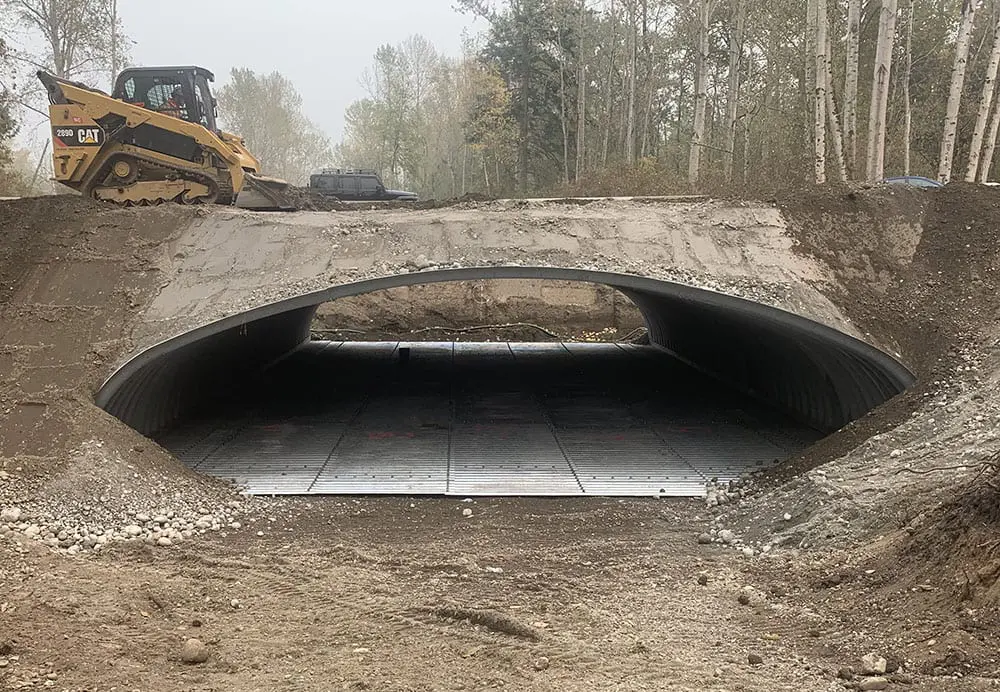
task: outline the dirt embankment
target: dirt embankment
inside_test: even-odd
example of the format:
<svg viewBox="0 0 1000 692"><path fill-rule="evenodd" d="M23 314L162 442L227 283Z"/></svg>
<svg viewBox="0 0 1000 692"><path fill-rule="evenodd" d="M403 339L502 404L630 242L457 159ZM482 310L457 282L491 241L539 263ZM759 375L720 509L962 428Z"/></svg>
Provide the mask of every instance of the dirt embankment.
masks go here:
<svg viewBox="0 0 1000 692"><path fill-rule="evenodd" d="M820 258L833 272L840 290L830 298L875 341L894 345L920 379L910 391L825 440L769 478L751 500L719 512L713 525L733 529L751 544L813 549L811 563L795 563L788 573L770 578L813 585L802 602L819 600L855 627L882 632L883 642L898 660L907 659L911 671L944 678L995 668L995 632L1000 624L1000 511L1000 490L996 469L1000 447L1000 351L1000 295L1000 192L991 188L954 184L933 192L853 190L836 194L816 190L778 200L803 253Z"/></svg>
<svg viewBox="0 0 1000 692"><path fill-rule="evenodd" d="M644 324L641 313L629 299L610 287L561 281L505 280L483 280L397 288L336 300L319 307L313 329L316 337L347 340L474 341L545 341L568 340L613 341L639 333Z"/></svg>
<svg viewBox="0 0 1000 692"><path fill-rule="evenodd" d="M0 203L0 398L0 504L34 509L40 517L59 513L96 524L118 518L127 511L151 511L162 503L162 496L189 492L191 504L220 502L230 494L218 483L196 477L161 449L94 406L92 397L111 365L135 347L130 331L143 305L147 305L163 281L163 244L195 215L195 210L179 207L127 210L111 208L77 197L65 196Z"/></svg>
<svg viewBox="0 0 1000 692"><path fill-rule="evenodd" d="M712 529L734 529L739 540L772 548L751 558L729 549L694 543L707 510L689 503L492 501L476 502L338 499L330 502L222 505L226 492L189 474L167 456L91 406L90 396L109 364L133 347L126 319L157 291L172 260L156 248L197 211L185 209L106 210L81 200L30 200L0 206L0 363L3 367L0 505L44 506L91 519L86 530L99 533L122 514L158 533L182 518L141 517L158 509L211 514L221 530L158 549L142 541L72 560L33 541L0 538L0 685L86 689L328 689L411 689L427 687L429 669L446 688L599 689L617 685L635 689L841 689L856 682L862 654L883 654L891 689L966 690L996 687L999 638L998 489L975 469L1000 449L997 271L1000 267L1000 192L956 184L934 192L812 190L777 198L803 256L829 272L816 286L876 342L897 350L922 379L918 387L818 446L788 468L795 475L716 513ZM208 643L210 658L200 668L179 661L181 643L192 635ZM67 529L54 518L46 527L58 548ZM241 526L225 514L249 515L256 523Z"/></svg>

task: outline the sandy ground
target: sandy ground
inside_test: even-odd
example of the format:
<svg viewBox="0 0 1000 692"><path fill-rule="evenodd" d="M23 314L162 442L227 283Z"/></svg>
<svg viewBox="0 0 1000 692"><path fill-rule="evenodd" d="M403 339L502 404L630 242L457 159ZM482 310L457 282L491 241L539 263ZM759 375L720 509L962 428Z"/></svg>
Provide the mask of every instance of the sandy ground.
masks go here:
<svg viewBox="0 0 1000 692"><path fill-rule="evenodd" d="M1000 492L994 487L1000 417L996 283L1000 193L959 185L928 194L849 190L800 191L777 199L798 254L823 270L818 289L874 341L895 346L921 378L914 390L830 438L777 473L728 492L720 506L701 501L348 499L275 500L239 498L222 485L193 476L155 446L90 407L86 398L109 363L133 344L101 341L86 363L53 363L55 382L26 397L24 383L0 387L4 417L37 415L18 428L5 418L0 486L0 689L115 690L541 689L816 690L864 689L971 690L999 688ZM70 228L93 209L39 205L35 214L0 215L5 238L0 254L5 336L20 323L14 297L23 294L39 256L31 232L56 221ZM137 211L105 218L121 239L95 260L132 262L131 288L112 287L121 311L155 287L142 243L157 243L193 211L155 211L156 224ZM14 373L50 351L29 344L0 353ZM77 312L88 315L88 339L101 335L105 320L89 314L82 296ZM72 551L73 533L93 538L104 549ZM75 230L37 241L71 244ZM44 296L53 286L31 288L36 306ZM125 219L150 235L123 232ZM875 670L864 671L863 656L873 653ZM119 540L131 528L137 540Z"/></svg>

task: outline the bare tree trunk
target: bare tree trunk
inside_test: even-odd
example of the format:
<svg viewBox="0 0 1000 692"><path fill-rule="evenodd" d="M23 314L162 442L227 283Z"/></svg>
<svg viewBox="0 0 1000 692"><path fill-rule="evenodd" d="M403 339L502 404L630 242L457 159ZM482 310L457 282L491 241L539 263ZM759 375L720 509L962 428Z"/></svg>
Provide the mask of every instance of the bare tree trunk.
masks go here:
<svg viewBox="0 0 1000 692"><path fill-rule="evenodd" d="M642 0L642 23L643 57L645 65L645 79L646 95L642 126L641 144L639 152L640 158L645 158L649 153L649 144L653 102L656 89L654 77L653 52L649 37L648 14L648 0Z"/></svg>
<svg viewBox="0 0 1000 692"><path fill-rule="evenodd" d="M857 163L857 103L859 63L859 47L861 8L861 0L848 0L846 63L844 101L844 122L846 155L849 173L852 177L856 177Z"/></svg>
<svg viewBox="0 0 1000 692"><path fill-rule="evenodd" d="M897 10L897 0L882 0L878 39L873 79L869 126L867 166L867 180L874 182L882 179L884 171L885 137L886 131L886 116Z"/></svg>
<svg viewBox="0 0 1000 692"><path fill-rule="evenodd" d="M565 66L565 52L563 48L562 35L562 30L557 28L557 37L560 54L559 59L560 101L560 117L562 132L563 160L563 183L568 185L570 177L569 150L569 134L568 115L566 101Z"/></svg>
<svg viewBox="0 0 1000 692"><path fill-rule="evenodd" d="M903 81L904 114L903 151L903 174L908 176L911 172L912 126L912 105L910 89L912 70L912 44L914 5L914 0L908 0L906 26L905 53L905 63Z"/></svg>
<svg viewBox="0 0 1000 692"><path fill-rule="evenodd" d="M982 154L982 146L993 100L998 69L1000 65L1000 13L998 13L994 30L994 39L981 94L976 124L970 148L968 165L965 180L969 182L975 182Z"/></svg>
<svg viewBox="0 0 1000 692"><path fill-rule="evenodd" d="M740 73L742 61L742 51L747 9L745 0L735 0L736 5L734 9L735 19L735 26L731 27L729 51L729 66L727 96L727 110L726 117L727 127L725 147L724 176L727 182L732 182L735 153L735 145L740 87Z"/></svg>
<svg viewBox="0 0 1000 692"><path fill-rule="evenodd" d="M530 41L530 23L524 15L525 11L522 4L518 20L521 24L522 39L521 44L521 80L519 156L519 188L521 196L527 196L528 188L530 147L529 143L530 125L530 108L529 91L531 83L531 73L532 67L529 52L531 46Z"/></svg>
<svg viewBox="0 0 1000 692"><path fill-rule="evenodd" d="M111 88L113 89L119 70L118 59L118 25L117 0L112 0L111 7L111 32L110 50L111 52L110 59L111 81L110 79Z"/></svg>
<svg viewBox="0 0 1000 692"><path fill-rule="evenodd" d="M631 0L629 8L630 49L629 60L628 95L628 102L625 132L625 145L624 150L626 161L633 166L636 162L635 146L636 138L636 76L638 60L638 40L637 17L635 0Z"/></svg>
<svg viewBox="0 0 1000 692"><path fill-rule="evenodd" d="M613 90L611 86L614 74L617 39L617 23L615 9L615 0L611 0L609 14L612 24L612 33L610 45L607 79L605 86L606 97L606 118L601 159L601 165L606 166L608 161L614 106Z"/></svg>
<svg viewBox="0 0 1000 692"><path fill-rule="evenodd" d="M699 0L698 7L699 22L696 59L696 73L694 121L690 152L688 176L689 183L695 184L699 181L700 173L701 150L704 145L707 101L708 37L712 0Z"/></svg>
<svg viewBox="0 0 1000 692"><path fill-rule="evenodd" d="M998 136L1000 132L1000 99L996 99L996 105L990 125L989 132L986 138L984 151L981 160L979 168L979 181L983 183L988 181L991 169Z"/></svg>
<svg viewBox="0 0 1000 692"><path fill-rule="evenodd" d="M490 178L487 155L485 147L482 152L482 165L484 177L484 181L487 192L487 196L488 195L492 196Z"/></svg>
<svg viewBox="0 0 1000 692"><path fill-rule="evenodd" d="M827 64L826 50L827 50L825 0L809 0L807 8L812 14L807 23L813 31L814 63L815 68L814 77L814 157L815 179L817 184L826 183L826 141L825 136L826 122L827 91L826 86Z"/></svg>
<svg viewBox="0 0 1000 692"><path fill-rule="evenodd" d="M750 170L750 118L748 114L743 121L743 182L745 186L748 183Z"/></svg>
<svg viewBox="0 0 1000 692"><path fill-rule="evenodd" d="M942 182L950 181L960 105L968 57L969 46L976 10L976 0L963 0L962 17L956 45L951 84L941 145L938 179Z"/></svg>
<svg viewBox="0 0 1000 692"><path fill-rule="evenodd" d="M837 109L832 71L832 42L829 30L826 4L826 0L820 0L820 20L826 28L825 33L826 43L825 68L826 108L834 156L837 167L838 179L843 182L848 180L846 164L844 156L843 135Z"/></svg>
<svg viewBox="0 0 1000 692"><path fill-rule="evenodd" d="M806 0L804 4L806 14L805 29L805 34L803 43L804 51L802 62L803 70L803 77L801 81L801 96L803 100L802 108L804 116L803 122L805 137L811 142L814 150L816 137L815 120L817 114L815 101L817 85L815 63L817 50L816 41L816 9L818 0Z"/></svg>
<svg viewBox="0 0 1000 692"><path fill-rule="evenodd" d="M579 181L581 175L585 168L586 130L586 65L584 45L585 39L584 35L586 11L586 0L580 0L579 13L579 40L578 75L577 114L575 180Z"/></svg>

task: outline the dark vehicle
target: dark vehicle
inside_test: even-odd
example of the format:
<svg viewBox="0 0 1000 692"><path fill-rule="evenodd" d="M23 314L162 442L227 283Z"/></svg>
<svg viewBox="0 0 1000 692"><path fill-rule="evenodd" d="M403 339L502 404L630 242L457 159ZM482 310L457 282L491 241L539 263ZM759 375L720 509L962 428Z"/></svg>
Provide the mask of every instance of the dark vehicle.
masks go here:
<svg viewBox="0 0 1000 692"><path fill-rule="evenodd" d="M320 173L310 176L309 188L319 193L343 201L417 201L418 197L415 193L403 191L387 190L376 172L372 170L344 169L325 169Z"/></svg>
<svg viewBox="0 0 1000 692"><path fill-rule="evenodd" d="M894 177L886 178L884 182L888 184L900 185L924 188L932 188L943 187L942 183L938 181L921 176L898 176Z"/></svg>

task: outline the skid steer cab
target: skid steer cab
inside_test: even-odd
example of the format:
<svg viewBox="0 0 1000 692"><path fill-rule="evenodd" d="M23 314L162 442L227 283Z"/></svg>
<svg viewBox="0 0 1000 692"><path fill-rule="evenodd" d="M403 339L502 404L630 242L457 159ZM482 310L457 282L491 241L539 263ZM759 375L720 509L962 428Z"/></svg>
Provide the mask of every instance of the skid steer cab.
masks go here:
<svg viewBox="0 0 1000 692"><path fill-rule="evenodd" d="M157 68L132 68L124 70L117 78L112 94L113 98L193 123L197 123L214 132L218 130L217 124L218 108L208 83L214 80L214 75L203 67L185 67Z"/></svg>
<svg viewBox="0 0 1000 692"><path fill-rule="evenodd" d="M84 195L124 206L158 204L166 202L223 204L262 210L287 210L296 208L287 195L288 183L261 175L259 160L251 154L240 137L220 130L218 123L218 106L209 85L215 78L207 69L195 66L127 68L116 77L112 95L41 71L37 74L49 94L53 149L54 179Z"/></svg>

